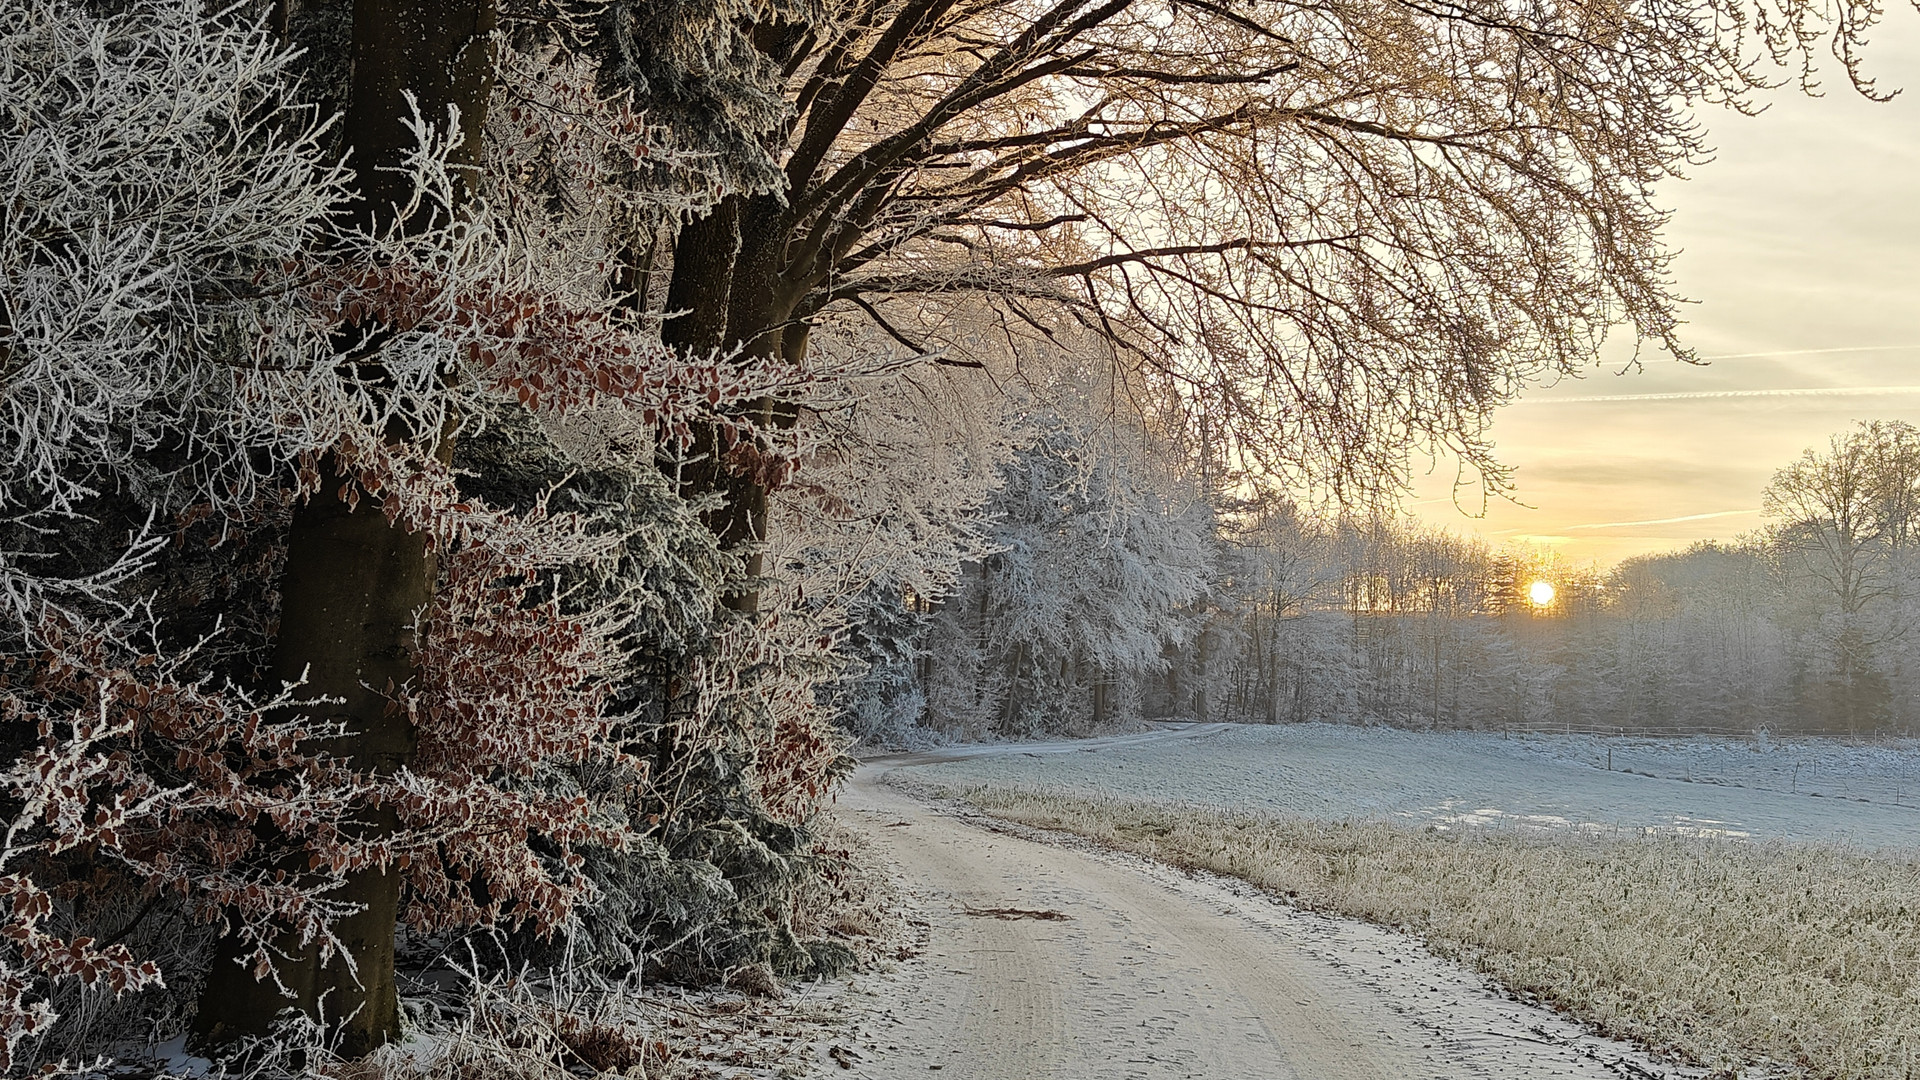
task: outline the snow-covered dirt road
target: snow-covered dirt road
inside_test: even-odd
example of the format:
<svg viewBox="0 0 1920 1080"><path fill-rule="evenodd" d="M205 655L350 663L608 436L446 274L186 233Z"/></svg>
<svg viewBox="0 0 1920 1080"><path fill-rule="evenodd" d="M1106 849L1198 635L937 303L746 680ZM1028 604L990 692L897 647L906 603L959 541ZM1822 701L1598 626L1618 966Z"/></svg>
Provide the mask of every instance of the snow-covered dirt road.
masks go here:
<svg viewBox="0 0 1920 1080"><path fill-rule="evenodd" d="M1300 913L1236 883L1194 878L1150 862L1038 839L932 809L878 782L885 773L924 756L864 765L841 796L842 815L897 872L922 923L917 951L879 986L880 1005L842 1061L854 1077L1019 1080L1200 1077L1212 1080L1415 1080L1470 1077L1508 1080L1699 1075L1650 1060L1624 1044L1598 1039L1549 1012L1507 1000L1460 966L1437 959L1403 935L1361 923ZM1207 733L1203 730L1122 740L1127 745ZM1001 753L1047 753L1056 747L998 747Z"/></svg>

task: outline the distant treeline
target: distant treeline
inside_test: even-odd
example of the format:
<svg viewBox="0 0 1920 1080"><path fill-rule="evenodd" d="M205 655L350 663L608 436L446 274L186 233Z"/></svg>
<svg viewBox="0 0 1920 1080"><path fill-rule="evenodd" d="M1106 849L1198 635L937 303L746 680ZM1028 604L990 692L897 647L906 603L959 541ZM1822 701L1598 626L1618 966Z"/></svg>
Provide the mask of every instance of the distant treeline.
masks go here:
<svg viewBox="0 0 1920 1080"><path fill-rule="evenodd" d="M1066 430L1019 453L996 500L995 554L968 566L955 592L937 601L876 587L858 635L871 668L847 690L847 720L862 736L898 740L922 731L960 738L1086 730L1141 716L1267 722L1333 721L1465 729L1538 728L1752 731L1862 736L1913 733L1920 723L1920 552L1909 522L1920 503L1920 435L1903 423L1873 422L1841 435L1778 472L1764 494L1769 523L1736 541L1629 559L1608 570L1568 568L1537 552L1493 549L1483 541L1385 516L1318 519L1281 500L1234 500L1152 454L1088 453L1085 434ZM1554 586L1551 603L1534 604L1528 590L1538 580Z"/></svg>

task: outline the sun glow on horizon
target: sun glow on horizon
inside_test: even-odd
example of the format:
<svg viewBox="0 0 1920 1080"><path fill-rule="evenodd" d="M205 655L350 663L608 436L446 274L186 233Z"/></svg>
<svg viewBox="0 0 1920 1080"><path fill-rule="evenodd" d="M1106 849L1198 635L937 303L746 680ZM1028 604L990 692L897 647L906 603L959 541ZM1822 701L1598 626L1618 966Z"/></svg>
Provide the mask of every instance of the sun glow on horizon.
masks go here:
<svg viewBox="0 0 1920 1080"><path fill-rule="evenodd" d="M1550 606L1553 602L1556 595L1556 589L1550 582L1543 580L1534 580L1528 588L1528 597L1531 603L1538 607Z"/></svg>

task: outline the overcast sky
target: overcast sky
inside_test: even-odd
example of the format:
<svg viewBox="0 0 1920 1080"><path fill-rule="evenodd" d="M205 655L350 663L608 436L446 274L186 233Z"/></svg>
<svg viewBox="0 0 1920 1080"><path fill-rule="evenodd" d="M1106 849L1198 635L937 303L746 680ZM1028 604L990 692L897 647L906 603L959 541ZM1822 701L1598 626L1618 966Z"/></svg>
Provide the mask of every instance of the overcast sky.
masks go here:
<svg viewBox="0 0 1920 1080"><path fill-rule="evenodd" d="M1698 539L1731 537L1760 525L1760 492L1774 470L1861 418L1920 420L1920 16L1898 4L1870 50L1870 70L1885 88L1908 88L1889 104L1868 103L1831 78L1822 99L1777 94L1761 117L1714 113L1704 116L1718 157L1660 193L1677 214L1668 236L1681 253L1674 266L1678 287L1692 300L1685 336L1703 357L1719 357L1705 368L1651 361L1639 373L1600 368L1585 378L1534 389L1498 417L1492 432L1501 458L1518 469L1520 506L1496 502L1481 519L1465 518L1450 506L1448 465L1421 479L1409 507L1427 520L1482 534L1497 544L1515 540L1551 547L1576 562L1611 562L1634 554L1683 546Z"/></svg>

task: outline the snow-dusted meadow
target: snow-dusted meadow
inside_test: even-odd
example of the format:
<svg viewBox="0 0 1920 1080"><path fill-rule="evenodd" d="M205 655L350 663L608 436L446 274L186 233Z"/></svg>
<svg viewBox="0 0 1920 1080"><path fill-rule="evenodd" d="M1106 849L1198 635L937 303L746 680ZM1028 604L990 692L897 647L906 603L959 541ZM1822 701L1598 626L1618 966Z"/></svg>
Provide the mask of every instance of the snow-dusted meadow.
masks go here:
<svg viewBox="0 0 1920 1080"><path fill-rule="evenodd" d="M1212 725L1188 738L1043 744L903 768L899 779L952 786L992 783L1304 815L1327 819L1377 818L1427 824L1443 829L1470 827L1663 833L1842 843L1867 848L1920 847L1920 746L1850 745L1827 740L1517 736L1310 724L1278 726Z"/></svg>

